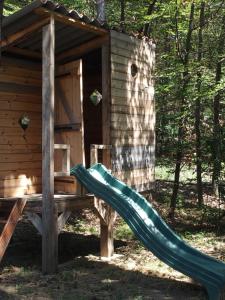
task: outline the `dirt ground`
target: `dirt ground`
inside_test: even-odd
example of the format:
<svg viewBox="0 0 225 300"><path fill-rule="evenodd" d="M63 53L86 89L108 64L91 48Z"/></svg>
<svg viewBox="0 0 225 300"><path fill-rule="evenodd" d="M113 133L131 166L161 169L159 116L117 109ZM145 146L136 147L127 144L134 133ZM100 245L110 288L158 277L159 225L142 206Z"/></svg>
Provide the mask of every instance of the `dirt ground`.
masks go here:
<svg viewBox="0 0 225 300"><path fill-rule="evenodd" d="M142 300L146 299L157 300L182 300L207 299L204 289L189 278L167 266L156 258L135 239L128 227L120 218L117 219L115 247L115 256L109 261L99 259L99 253L98 220L90 211L86 210L82 213L72 217L59 238L59 271L56 275L44 276L41 272L41 238L27 220L20 222L1 265L0 274L0 299L21 299L84 300L118 300ZM200 210L193 205L190 195L186 195L190 202L182 203L182 207L178 211L175 221L175 230L184 237L187 241L200 250L219 259L225 261L225 237L224 232L218 234L215 225L212 221L213 213L217 214L217 210ZM161 215L165 218L168 210L167 204L153 203ZM220 228L225 228L225 224L220 223ZM166 194L169 187L165 187ZM160 191L164 190L160 187Z"/></svg>
<svg viewBox="0 0 225 300"><path fill-rule="evenodd" d="M201 287L193 282L188 278L166 266L145 249L135 240L115 242L115 256L109 261L100 259L98 255L99 249L99 240L97 236L85 233L77 234L70 232L65 232L60 236L59 243L59 258L60 264L58 274L51 276L43 276L40 271L41 261L41 237L25 222L19 225L17 229L17 233L8 250L2 265L0 279L0 299L78 299L88 299L92 300L103 299L134 299L138 300L145 299L175 299L179 300L184 299L205 299L205 293Z"/></svg>

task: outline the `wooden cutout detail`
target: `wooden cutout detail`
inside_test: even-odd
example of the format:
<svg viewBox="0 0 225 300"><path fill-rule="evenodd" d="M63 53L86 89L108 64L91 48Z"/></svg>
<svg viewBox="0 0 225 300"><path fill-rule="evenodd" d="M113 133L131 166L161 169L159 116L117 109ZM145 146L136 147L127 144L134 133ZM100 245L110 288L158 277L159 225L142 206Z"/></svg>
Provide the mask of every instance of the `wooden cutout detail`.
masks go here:
<svg viewBox="0 0 225 300"><path fill-rule="evenodd" d="M71 211L64 211L58 218L58 233L59 235L65 225L67 221L71 214Z"/></svg>
<svg viewBox="0 0 225 300"><path fill-rule="evenodd" d="M13 206L13 207L10 213L7 221L0 236L0 261L1 261L7 248L11 238L13 234L20 217L22 216L22 213L24 208L26 204L26 199L18 199Z"/></svg>
<svg viewBox="0 0 225 300"><path fill-rule="evenodd" d="M25 214L28 218L28 219L33 225L37 230L38 231L41 236L43 232L43 229L42 220L38 214L30 212L26 212Z"/></svg>

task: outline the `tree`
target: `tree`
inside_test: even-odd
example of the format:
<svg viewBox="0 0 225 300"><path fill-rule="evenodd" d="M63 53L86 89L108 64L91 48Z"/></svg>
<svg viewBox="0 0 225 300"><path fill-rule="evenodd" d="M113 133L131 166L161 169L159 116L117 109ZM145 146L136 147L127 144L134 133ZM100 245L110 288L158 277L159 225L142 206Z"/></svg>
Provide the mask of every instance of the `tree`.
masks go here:
<svg viewBox="0 0 225 300"><path fill-rule="evenodd" d="M202 159L201 138L202 140L200 127L201 125L201 93L202 77L201 68L203 52L203 29L205 22L205 4L204 0L201 4L199 22L198 43L198 48L197 59L198 63L197 80L197 95L195 103L195 120L196 148L196 160L197 182L197 186L198 202L199 206L201 206L203 202L202 178Z"/></svg>
<svg viewBox="0 0 225 300"><path fill-rule="evenodd" d="M195 6L192 2L190 13L188 30L184 50L182 54L179 44L178 35L178 30L176 31L177 41L177 50L183 65L183 71L182 82L181 87L179 91L180 103L180 114L178 128L177 146L176 153L176 163L174 177L174 181L173 190L170 203L170 209L169 216L174 219L174 212L175 212L177 196L179 188L180 178L181 164L183 156L183 151L184 129L184 121L185 105L186 95L188 84L190 80L189 67L189 59L191 47L191 41L193 29L194 15ZM178 12L178 8L176 14L176 16ZM176 21L177 23L177 16Z"/></svg>
<svg viewBox="0 0 225 300"><path fill-rule="evenodd" d="M103 0L96 0L97 14L97 18L100 23L104 23L106 19L105 12L105 1Z"/></svg>
<svg viewBox="0 0 225 300"><path fill-rule="evenodd" d="M214 138L213 145L213 188L215 195L219 196L219 182L221 167L221 142L222 144L221 138L220 115L220 104L222 96L222 91L219 89L216 93L213 100L213 114L214 118L213 127L213 134ZM222 57L224 53L225 43L225 16L223 16L221 30L218 42L218 46L217 50L218 54L218 58L216 64L216 71L215 78L216 86L219 86L220 83L222 78L222 64L224 60Z"/></svg>
<svg viewBox="0 0 225 300"><path fill-rule="evenodd" d="M122 31L125 31L125 0L120 0L121 9L120 22L120 27Z"/></svg>
<svg viewBox="0 0 225 300"><path fill-rule="evenodd" d="M149 5L147 15L150 16L153 14L156 2L157 2L157 0L153 0ZM144 36L150 36L150 22L149 22L145 24L143 30L143 32Z"/></svg>

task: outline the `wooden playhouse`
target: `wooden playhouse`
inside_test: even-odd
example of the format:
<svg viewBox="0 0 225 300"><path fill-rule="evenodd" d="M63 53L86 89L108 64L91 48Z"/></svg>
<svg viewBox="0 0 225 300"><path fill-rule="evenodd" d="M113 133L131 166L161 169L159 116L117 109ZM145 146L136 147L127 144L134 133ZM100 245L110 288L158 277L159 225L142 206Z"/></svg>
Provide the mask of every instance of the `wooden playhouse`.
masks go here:
<svg viewBox="0 0 225 300"><path fill-rule="evenodd" d="M0 42L2 55L0 70L0 219L4 226L0 238L0 259L2 258L15 228L16 224L22 213L26 214L34 225L42 235L42 243L43 271L48 273L56 271L57 259L58 235L69 216L76 208L92 207L101 220L101 254L108 256L112 254L113 248L112 230L115 214L98 199L84 191L69 173L70 168L80 162L87 167L98 160L111 169L114 175L142 192L150 189L154 180L155 122L153 77L154 59L154 44L113 30L109 30L106 25L90 19L47 0L37 0L16 13L3 19L3 37Z"/></svg>

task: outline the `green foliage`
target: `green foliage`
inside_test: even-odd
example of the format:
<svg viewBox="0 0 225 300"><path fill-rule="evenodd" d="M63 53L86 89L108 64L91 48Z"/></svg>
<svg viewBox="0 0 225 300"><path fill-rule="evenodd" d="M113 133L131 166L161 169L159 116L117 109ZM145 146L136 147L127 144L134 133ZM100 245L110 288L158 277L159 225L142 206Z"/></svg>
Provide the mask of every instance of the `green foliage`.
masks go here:
<svg viewBox="0 0 225 300"><path fill-rule="evenodd" d="M127 224L122 221L121 220L120 224L117 225L115 232L115 238L118 239L125 240L129 240L134 239L134 235L133 233Z"/></svg>

